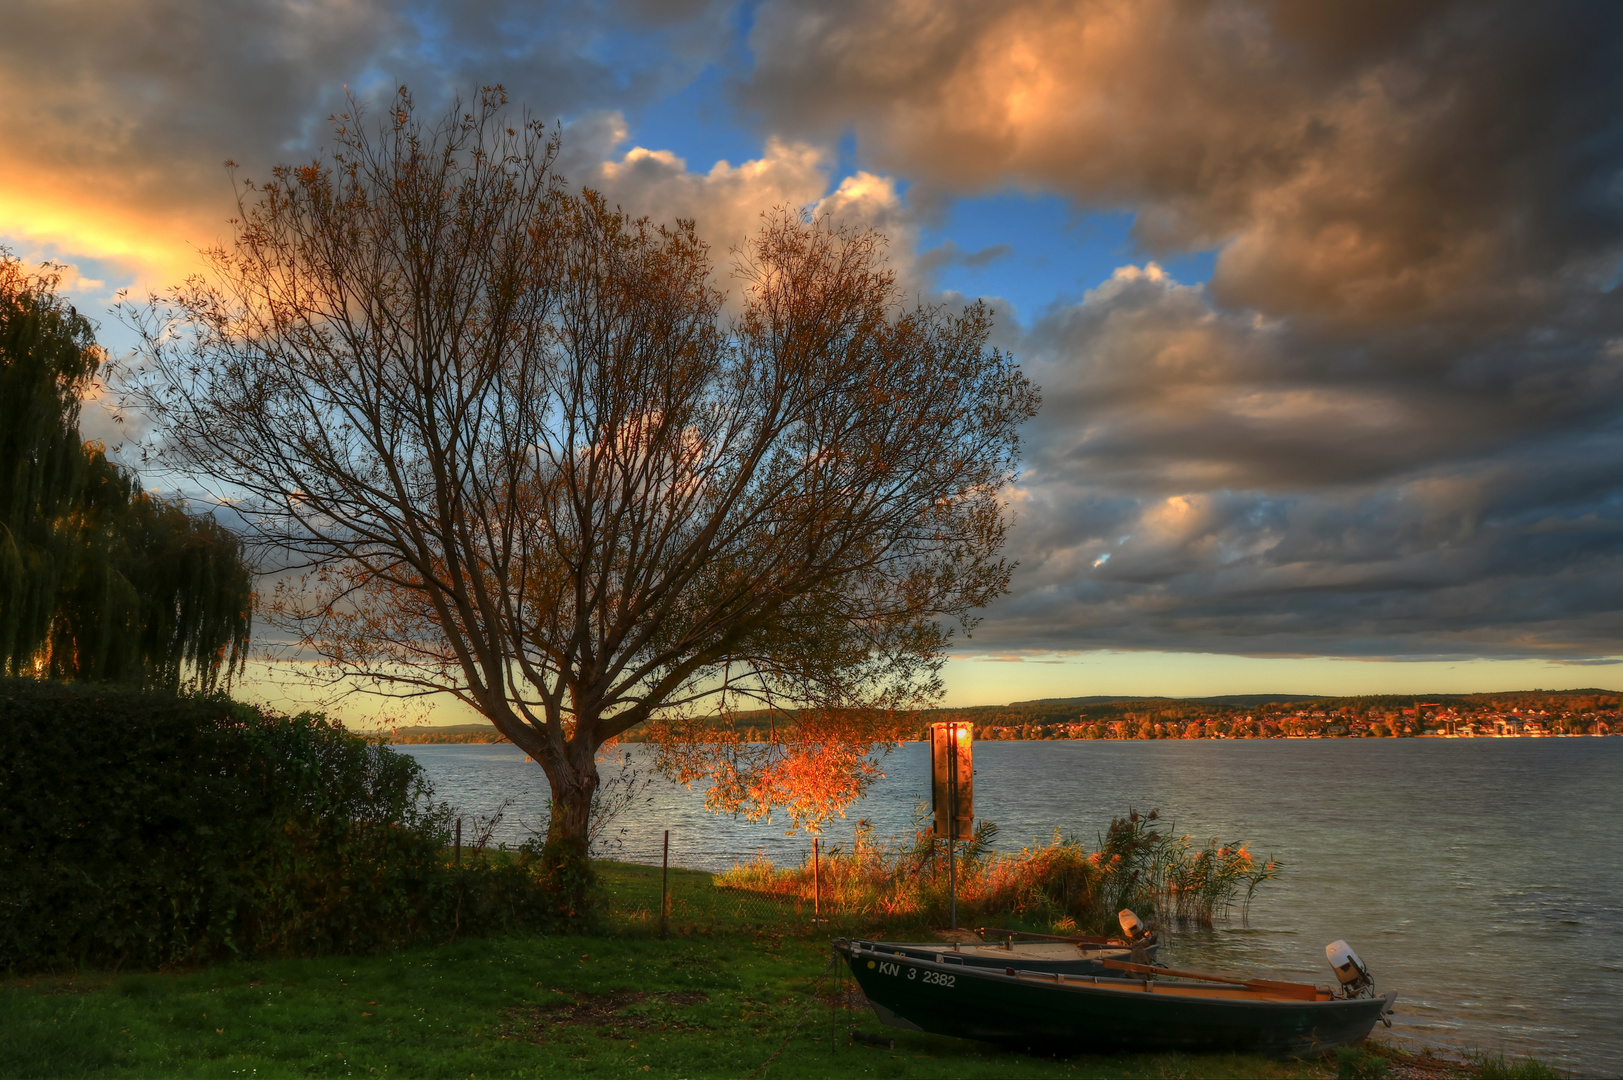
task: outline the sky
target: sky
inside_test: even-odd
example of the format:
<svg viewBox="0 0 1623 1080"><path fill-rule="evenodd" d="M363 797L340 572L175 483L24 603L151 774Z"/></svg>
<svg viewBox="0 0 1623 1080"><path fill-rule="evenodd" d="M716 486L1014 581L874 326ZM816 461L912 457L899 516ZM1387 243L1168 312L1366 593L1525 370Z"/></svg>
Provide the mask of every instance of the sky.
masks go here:
<svg viewBox="0 0 1623 1080"><path fill-rule="evenodd" d="M130 337L106 311L117 290L158 290L199 269L198 250L229 236L233 159L239 180L315 156L347 94L381 105L406 84L422 111L500 83L515 104L562 129L562 172L639 215L690 218L719 253L739 244L771 207L797 206L883 229L900 279L922 303L986 298L999 316L994 337L1044 390L1010 502L1012 589L957 646L946 670L948 704L1093 694L1358 693L1618 686L1623 650L1623 24L1617 3L1220 0L833 0L546 2L10 0L0 59L0 241L24 258L67 263L63 287L117 353ZM86 432L116 443L120 429L92 408Z"/></svg>

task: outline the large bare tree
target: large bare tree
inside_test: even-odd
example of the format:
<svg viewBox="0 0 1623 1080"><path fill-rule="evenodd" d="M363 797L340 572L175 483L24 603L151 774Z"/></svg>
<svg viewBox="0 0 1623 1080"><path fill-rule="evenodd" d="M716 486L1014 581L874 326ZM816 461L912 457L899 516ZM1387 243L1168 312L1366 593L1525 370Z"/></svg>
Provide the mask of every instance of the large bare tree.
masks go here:
<svg viewBox="0 0 1623 1080"><path fill-rule="evenodd" d="M511 122L499 90L431 125L418 119L404 90L381 125L344 115L329 156L242 186L234 246L209 252L209 272L133 311L145 343L135 387L176 463L216 478L267 542L308 560L304 588L284 589L271 613L336 670L390 694L447 694L469 704L545 769L553 796L549 851L571 861L583 855L601 745L651 721L672 741L701 709L751 699L798 708L800 723L763 758L734 750L718 758L721 802L817 813L797 797L795 778L818 774L843 799L872 771L861 750L884 733L884 710L931 698L950 633L1005 589L1011 567L999 557L1019 425L1037 410L1038 395L1008 357L987 347L988 313L903 305L878 236L783 211L767 217L734 266L740 294L729 307L691 222L656 227L566 188L551 168L557 145L538 124ZM697 758L679 752L668 760L692 776Z"/></svg>

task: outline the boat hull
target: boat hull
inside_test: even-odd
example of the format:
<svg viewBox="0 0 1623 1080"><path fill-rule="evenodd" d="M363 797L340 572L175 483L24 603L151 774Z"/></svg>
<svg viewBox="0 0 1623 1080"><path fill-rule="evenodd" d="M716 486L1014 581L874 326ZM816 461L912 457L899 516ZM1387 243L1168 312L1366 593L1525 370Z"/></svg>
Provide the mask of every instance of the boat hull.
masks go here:
<svg viewBox="0 0 1623 1080"><path fill-rule="evenodd" d="M1123 979L1005 971L945 964L886 953L864 942L835 942L880 1019L892 1025L1052 1052L1180 1051L1195 1052L1251 1052L1277 1057L1313 1057L1365 1038L1395 998L1281 1000L1236 988L1214 989Z"/></svg>

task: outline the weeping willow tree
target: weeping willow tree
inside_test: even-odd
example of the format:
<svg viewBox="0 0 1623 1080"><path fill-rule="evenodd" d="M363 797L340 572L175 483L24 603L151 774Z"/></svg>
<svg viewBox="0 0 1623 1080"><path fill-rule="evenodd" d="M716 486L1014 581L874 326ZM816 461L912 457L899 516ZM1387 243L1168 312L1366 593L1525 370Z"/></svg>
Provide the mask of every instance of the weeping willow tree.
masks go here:
<svg viewBox="0 0 1623 1080"><path fill-rule="evenodd" d="M0 662L5 672L62 679L103 680L158 687L211 689L245 661L251 617L252 579L239 538L209 517L189 515L183 506L143 491L135 474L109 461L101 443L84 441L79 429L80 404L105 359L91 323L58 295L59 276L52 267L33 275L11 253L0 248Z"/></svg>

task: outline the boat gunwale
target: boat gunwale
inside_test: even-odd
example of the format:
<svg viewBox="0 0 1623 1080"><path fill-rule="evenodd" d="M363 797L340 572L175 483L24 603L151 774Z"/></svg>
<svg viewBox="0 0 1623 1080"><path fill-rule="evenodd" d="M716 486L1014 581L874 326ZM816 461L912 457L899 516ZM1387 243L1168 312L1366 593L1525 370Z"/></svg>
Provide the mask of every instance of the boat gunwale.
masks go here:
<svg viewBox="0 0 1623 1080"><path fill-rule="evenodd" d="M1012 948L997 942L908 942L875 940L871 943L877 946L941 955L970 955L980 957L990 957L998 955L1018 956L1021 949L1029 949L1047 947L1058 953L1065 949L1072 950L1064 953L1063 958L1082 960L1130 955L1132 951L1128 946L1067 944L1063 942L1049 941L1015 943ZM1045 958L1033 952L1029 959L1062 959L1061 955Z"/></svg>
<svg viewBox="0 0 1623 1080"><path fill-rule="evenodd" d="M1013 978L1062 984L1071 980L1114 992L1133 993L1170 994L1207 1000L1234 1000L1254 1002L1279 1002L1309 1004L1338 1000L1331 991L1321 987L1312 987L1318 995L1312 999L1238 985L1217 985L1170 979L1139 979L1104 977L1065 973L1049 973L1013 969Z"/></svg>

